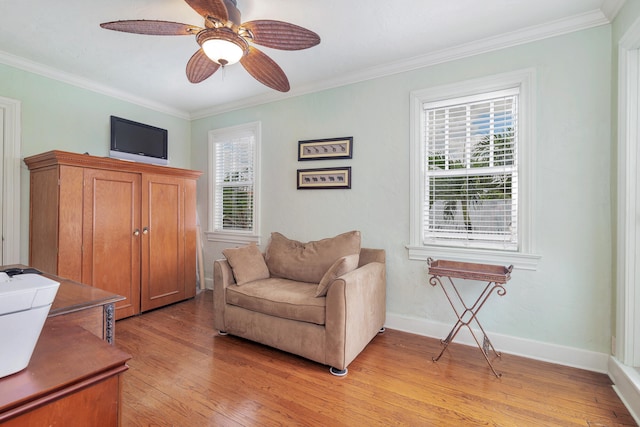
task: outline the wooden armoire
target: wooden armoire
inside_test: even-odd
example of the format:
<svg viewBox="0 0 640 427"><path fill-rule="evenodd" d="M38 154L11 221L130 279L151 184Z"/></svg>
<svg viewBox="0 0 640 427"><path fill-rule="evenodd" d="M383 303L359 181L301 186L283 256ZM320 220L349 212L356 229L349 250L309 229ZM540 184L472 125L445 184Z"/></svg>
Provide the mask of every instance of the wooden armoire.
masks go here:
<svg viewBox="0 0 640 427"><path fill-rule="evenodd" d="M55 150L23 159L30 170L30 217L29 264L37 269L115 293L127 298L116 304L116 320L192 297L196 291L196 181L202 172L65 152Z"/></svg>

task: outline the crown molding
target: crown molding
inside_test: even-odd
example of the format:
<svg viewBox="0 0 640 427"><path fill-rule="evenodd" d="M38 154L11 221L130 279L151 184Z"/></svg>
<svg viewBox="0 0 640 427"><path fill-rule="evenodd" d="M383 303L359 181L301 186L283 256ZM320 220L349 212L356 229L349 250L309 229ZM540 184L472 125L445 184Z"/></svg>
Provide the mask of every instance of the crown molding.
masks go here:
<svg viewBox="0 0 640 427"><path fill-rule="evenodd" d="M525 28L520 30L425 54L399 61L349 73L337 78L325 80L321 82L300 86L286 94L269 93L210 108L189 112L176 109L167 105L151 101L70 73L63 72L41 64L0 51L0 63L24 70L157 111L188 120L193 120L245 108L361 82L461 59L577 31L608 24L624 5L625 0L604 0L602 8L582 14L540 25Z"/></svg>
<svg viewBox="0 0 640 427"><path fill-rule="evenodd" d="M340 77L299 87L284 96L265 96L248 98L231 104L226 104L209 109L193 112L192 119L205 117L254 106L273 101L335 88L418 69L524 44L561 35L608 24L611 23L602 10L597 9L593 11L541 25L533 26L516 31L441 50L395 62L374 67L346 74ZM605 0L606 3L624 3L625 0Z"/></svg>
<svg viewBox="0 0 640 427"><path fill-rule="evenodd" d="M275 91L267 92L263 94L230 102L216 106L192 112L190 116L191 121L219 114L230 112L236 110L253 107L290 98L308 93L316 92L323 89L318 89L303 93L298 90L291 90L286 93L277 92Z"/></svg>
<svg viewBox="0 0 640 427"><path fill-rule="evenodd" d="M144 98L134 96L124 91L69 73L2 51L0 51L0 63L25 71L39 75L84 89L114 98L156 111L189 120L190 116L188 112L179 110L160 103L154 102Z"/></svg>
<svg viewBox="0 0 640 427"><path fill-rule="evenodd" d="M323 89L331 88L364 81L453 61L532 42L594 27L609 24L608 20L599 9L591 12L552 22L547 24L529 27L516 31L441 50L420 55L390 64L386 64L353 73L343 77L322 83ZM306 91L315 91L320 90L320 84L314 87L308 86Z"/></svg>

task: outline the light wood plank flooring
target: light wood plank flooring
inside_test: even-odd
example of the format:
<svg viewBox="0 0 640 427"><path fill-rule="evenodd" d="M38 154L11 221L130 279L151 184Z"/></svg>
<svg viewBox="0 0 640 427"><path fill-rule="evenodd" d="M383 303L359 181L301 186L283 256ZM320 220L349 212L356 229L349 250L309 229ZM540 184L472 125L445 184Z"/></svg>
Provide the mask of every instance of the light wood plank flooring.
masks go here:
<svg viewBox="0 0 640 427"><path fill-rule="evenodd" d="M440 349L439 340L391 330L377 336L349 367L349 374L343 378L333 377L325 366L232 336L218 336L213 327L212 292L204 291L191 300L116 322L116 345L131 354L130 368L123 376L123 426L409 426L455 426L478 425L503 426L623 426L636 424L613 390L609 378L605 375L507 355L495 360L496 369L504 374L501 379L494 377L478 349L453 343L436 364L430 360Z"/></svg>

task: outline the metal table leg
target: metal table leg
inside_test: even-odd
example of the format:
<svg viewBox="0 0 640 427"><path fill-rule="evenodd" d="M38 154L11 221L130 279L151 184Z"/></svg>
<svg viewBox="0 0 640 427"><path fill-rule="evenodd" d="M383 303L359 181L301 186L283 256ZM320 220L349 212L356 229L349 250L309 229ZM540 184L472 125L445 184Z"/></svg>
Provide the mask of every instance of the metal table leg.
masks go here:
<svg viewBox="0 0 640 427"><path fill-rule="evenodd" d="M492 350L496 356L501 357L501 353L497 351L488 337L477 316L482 307L494 291L500 296L506 295L506 290L502 283L498 283L493 281L488 282L481 293L472 305L468 306L463 299L454 282L450 276L445 276L447 280L444 284L442 278L436 275L432 275L428 281L434 287L439 285L443 291L458 319L445 339L440 341L444 345L439 355L433 358L434 362L438 361L448 346L454 339L463 326L467 327L492 371L496 377L502 376L495 369L489 358L489 354ZM472 324L476 324L482 334L482 344L472 329ZM445 283L449 286L450 290L448 293Z"/></svg>

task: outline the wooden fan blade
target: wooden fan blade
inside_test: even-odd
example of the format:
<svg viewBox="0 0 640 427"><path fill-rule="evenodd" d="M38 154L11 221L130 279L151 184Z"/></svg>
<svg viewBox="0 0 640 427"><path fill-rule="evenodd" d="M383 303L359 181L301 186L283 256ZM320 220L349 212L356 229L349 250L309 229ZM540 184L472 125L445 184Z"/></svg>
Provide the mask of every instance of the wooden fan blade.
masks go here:
<svg viewBox="0 0 640 427"><path fill-rule="evenodd" d="M201 48L189 59L186 69L186 73L188 78L191 83L200 83L215 73L220 67L220 65L210 60Z"/></svg>
<svg viewBox="0 0 640 427"><path fill-rule="evenodd" d="M185 2L199 14L207 20L208 17L212 17L217 19L223 22L225 22L229 19L229 15L224 0L185 0Z"/></svg>
<svg viewBox="0 0 640 427"><path fill-rule="evenodd" d="M320 43L320 37L316 33L302 27L286 22L271 20L256 20L243 23L241 27L249 31L253 42L260 45L272 48L284 50L299 50L309 48Z"/></svg>
<svg viewBox="0 0 640 427"><path fill-rule="evenodd" d="M240 61L243 67L257 80L263 84L273 89L283 92L289 92L290 86L287 77L280 67L270 58L265 54L253 46L249 46L249 51Z"/></svg>
<svg viewBox="0 0 640 427"><path fill-rule="evenodd" d="M196 26L168 21L148 20L122 20L120 21L107 22L99 25L103 28L118 31L130 33L150 35L194 35L203 29Z"/></svg>

